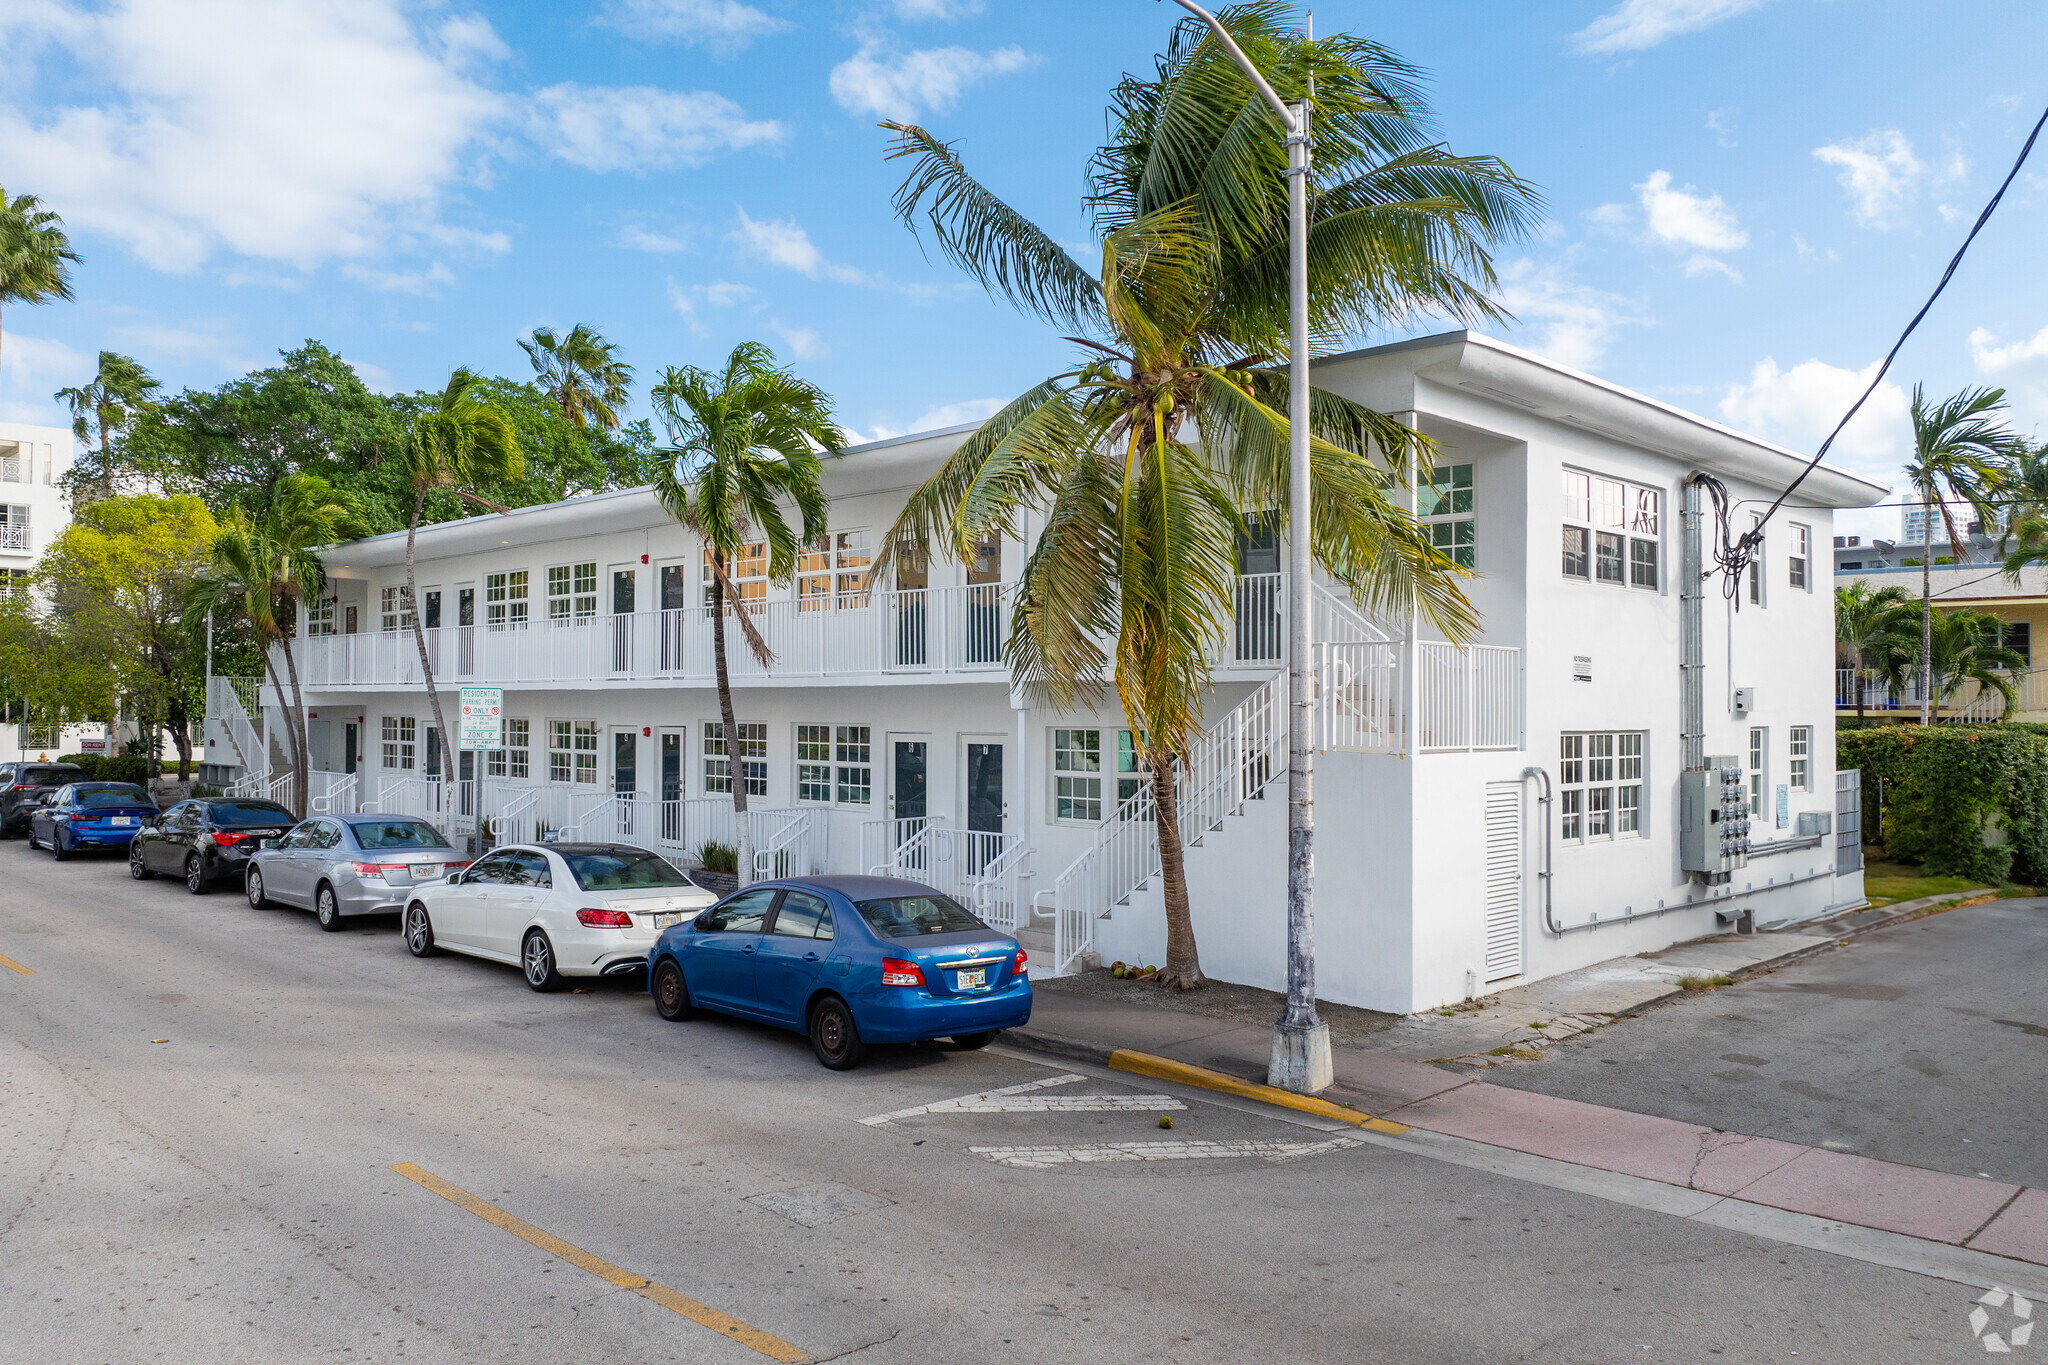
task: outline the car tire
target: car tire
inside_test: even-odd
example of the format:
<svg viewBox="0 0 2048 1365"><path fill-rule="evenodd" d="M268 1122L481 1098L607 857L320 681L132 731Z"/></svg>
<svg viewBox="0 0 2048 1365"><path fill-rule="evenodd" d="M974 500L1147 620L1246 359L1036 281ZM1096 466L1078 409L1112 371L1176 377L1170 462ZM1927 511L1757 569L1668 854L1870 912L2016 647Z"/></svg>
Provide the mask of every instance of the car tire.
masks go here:
<svg viewBox="0 0 2048 1365"><path fill-rule="evenodd" d="M316 888L315 901L316 919L321 929L328 932L339 932L344 926L343 917L339 908L338 899L331 885L324 881Z"/></svg>
<svg viewBox="0 0 2048 1365"><path fill-rule="evenodd" d="M831 1070L848 1070L857 1065L864 1055L865 1048L850 1010L843 1000L829 996L818 1002L810 1014L809 1035L815 1054L822 1065Z"/></svg>
<svg viewBox="0 0 2048 1365"><path fill-rule="evenodd" d="M551 942L543 930L535 929L528 933L522 944L521 965L528 985L537 992L552 992L560 989L563 983Z"/></svg>
<svg viewBox="0 0 2048 1365"><path fill-rule="evenodd" d="M997 1030L986 1030L950 1036L955 1047L961 1050L977 1050L988 1046L997 1036Z"/></svg>
<svg viewBox="0 0 2048 1365"><path fill-rule="evenodd" d="M189 893L196 896L207 894L210 888L201 857L197 853L188 855L185 865L184 883Z"/></svg>
<svg viewBox="0 0 2048 1365"><path fill-rule="evenodd" d="M156 874L148 868L144 859L140 840L131 841L129 856L129 869L131 877L137 881L153 879Z"/></svg>
<svg viewBox="0 0 2048 1365"><path fill-rule="evenodd" d="M245 894L251 908L260 910L269 908L273 903L267 896L262 875L259 869L251 867L245 877Z"/></svg>
<svg viewBox="0 0 2048 1365"><path fill-rule="evenodd" d="M422 958L434 955L437 951L430 917L424 904L414 901L407 908L404 918L404 937L408 951L415 957Z"/></svg>
<svg viewBox="0 0 2048 1365"><path fill-rule="evenodd" d="M681 1022L693 1018L697 1013L690 996L684 974L678 962L673 957L662 959L655 969L651 986L651 991L659 1016L670 1022Z"/></svg>
<svg viewBox="0 0 2048 1365"><path fill-rule="evenodd" d="M26 835L27 845L30 850L39 850L41 846L36 834L34 825L32 821L26 828Z"/></svg>
<svg viewBox="0 0 2048 1365"><path fill-rule="evenodd" d="M74 854L74 850L66 846L64 835L61 829L53 831L51 849L55 861L60 862L70 861Z"/></svg>

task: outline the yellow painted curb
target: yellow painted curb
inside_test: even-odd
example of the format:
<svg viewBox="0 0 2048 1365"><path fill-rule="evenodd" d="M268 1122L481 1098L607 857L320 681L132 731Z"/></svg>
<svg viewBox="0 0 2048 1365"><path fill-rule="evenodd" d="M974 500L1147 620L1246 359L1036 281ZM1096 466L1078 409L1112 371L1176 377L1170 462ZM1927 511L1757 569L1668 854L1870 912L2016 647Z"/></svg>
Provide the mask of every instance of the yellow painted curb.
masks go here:
<svg viewBox="0 0 2048 1365"><path fill-rule="evenodd" d="M1120 1049L1111 1053L1107 1064L1113 1069L1188 1084L1321 1116L1387 1135L1401 1135L1410 1131L1407 1126L1379 1118L1316 1097L1300 1095L1274 1087L1248 1082L1219 1072L1150 1054Z"/></svg>

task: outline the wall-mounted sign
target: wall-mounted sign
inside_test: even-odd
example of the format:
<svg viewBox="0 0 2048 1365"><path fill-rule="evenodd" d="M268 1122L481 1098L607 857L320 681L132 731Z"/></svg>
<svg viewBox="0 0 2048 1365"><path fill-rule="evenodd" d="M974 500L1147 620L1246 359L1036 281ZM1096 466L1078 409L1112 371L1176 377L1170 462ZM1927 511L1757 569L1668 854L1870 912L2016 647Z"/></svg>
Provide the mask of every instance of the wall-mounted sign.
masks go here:
<svg viewBox="0 0 2048 1365"><path fill-rule="evenodd" d="M1577 682L1592 682L1592 656L1576 655L1573 662L1573 679Z"/></svg>

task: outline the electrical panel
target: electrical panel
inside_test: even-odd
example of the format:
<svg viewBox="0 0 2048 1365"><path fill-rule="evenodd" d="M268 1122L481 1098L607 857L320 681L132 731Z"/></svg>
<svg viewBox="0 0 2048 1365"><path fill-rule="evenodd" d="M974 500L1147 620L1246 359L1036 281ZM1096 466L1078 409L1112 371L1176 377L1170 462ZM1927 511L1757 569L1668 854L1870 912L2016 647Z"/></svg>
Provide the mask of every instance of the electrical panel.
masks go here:
<svg viewBox="0 0 2048 1365"><path fill-rule="evenodd" d="M1708 757L1706 770L1688 770L1680 774L1680 839L1681 867L1686 871L1705 875L1711 880L1725 879L1730 872L1747 866L1750 849L1750 822L1741 760L1736 757Z"/></svg>

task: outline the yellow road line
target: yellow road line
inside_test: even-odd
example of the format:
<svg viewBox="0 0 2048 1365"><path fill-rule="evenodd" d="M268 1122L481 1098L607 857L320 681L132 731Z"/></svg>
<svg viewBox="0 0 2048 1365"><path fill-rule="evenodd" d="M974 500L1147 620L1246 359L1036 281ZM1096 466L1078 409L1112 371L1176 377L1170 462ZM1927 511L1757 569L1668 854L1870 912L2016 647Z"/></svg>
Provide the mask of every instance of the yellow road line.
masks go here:
<svg viewBox="0 0 2048 1365"><path fill-rule="evenodd" d="M7 957L0 956L0 965L23 975L35 975L33 970Z"/></svg>
<svg viewBox="0 0 2048 1365"><path fill-rule="evenodd" d="M812 1358L807 1352L698 1301L606 1261L513 1216L494 1205L408 1162L388 1168L490 1223L583 1270L671 1310L776 1361L797 1365Z"/></svg>
<svg viewBox="0 0 2048 1365"><path fill-rule="evenodd" d="M1120 1049L1111 1054L1107 1064L1114 1069L1227 1093L1332 1119L1383 1134L1398 1136L1410 1131L1407 1126L1382 1119L1328 1101L1238 1079L1227 1074L1150 1054Z"/></svg>

